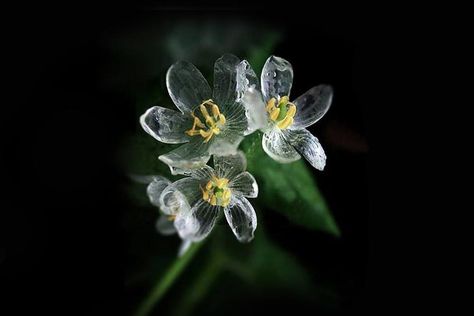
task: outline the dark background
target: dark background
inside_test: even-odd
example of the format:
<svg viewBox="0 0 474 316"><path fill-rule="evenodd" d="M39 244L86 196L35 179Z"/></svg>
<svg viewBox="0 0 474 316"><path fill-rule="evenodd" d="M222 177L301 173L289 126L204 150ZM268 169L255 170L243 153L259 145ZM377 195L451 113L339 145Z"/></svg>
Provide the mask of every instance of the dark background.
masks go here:
<svg viewBox="0 0 474 316"><path fill-rule="evenodd" d="M340 305L334 313L351 314L368 310L370 304L372 240L369 235L368 158L369 143L367 129L367 87L369 80L365 67L368 56L363 23L350 15L342 16L330 10L326 14L300 11L291 14L281 10L276 14L270 14L267 7L261 6L251 13L237 8L223 10L209 5L197 11L187 5L185 11L178 10L179 6L128 5L122 4L116 8L88 6L70 8L58 14L47 6L17 13L6 38L8 45L5 74L9 98L2 104L1 127L1 165L4 184L0 225L1 246L0 250L1 286L7 295L5 301L14 308L4 315L22 314L28 311L46 311L50 314L79 315L129 314L136 305L142 292L130 291L123 285L127 260L123 245L127 237L121 226L121 219L133 206L122 190L127 180L116 159L124 136L138 131L132 90L136 91L146 80L145 70L137 65L136 72L130 72L130 81L114 81L114 77L123 78L122 68L130 70L130 65L116 64L104 42L110 36L115 36L153 24L158 31L167 29L168 24L197 19L209 20L216 19L257 22L280 30L284 36L274 53L291 61L295 71L295 83L292 95L297 96L318 83L329 83L335 88L335 99L330 111L311 131L321 140L328 157L328 165L323 173L315 172L320 189L326 198L342 233L341 239L293 227L278 214L266 216L268 234L286 249L302 260L306 267L318 272L318 282L332 284L340 294ZM296 312L306 308L269 297L265 300L251 302L256 310L276 311L289 306Z"/></svg>

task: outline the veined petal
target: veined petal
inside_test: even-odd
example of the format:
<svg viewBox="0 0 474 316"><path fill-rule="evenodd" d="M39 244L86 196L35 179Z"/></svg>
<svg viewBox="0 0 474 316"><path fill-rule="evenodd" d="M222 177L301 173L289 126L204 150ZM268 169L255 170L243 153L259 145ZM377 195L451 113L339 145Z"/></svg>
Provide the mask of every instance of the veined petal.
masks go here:
<svg viewBox="0 0 474 316"><path fill-rule="evenodd" d="M229 183L229 187L232 191L234 193L240 194L246 197L252 198L256 198L258 195L258 186L256 181L254 177L248 172L243 172L232 179Z"/></svg>
<svg viewBox="0 0 474 316"><path fill-rule="evenodd" d="M268 123L268 117L267 113L265 109L265 104L263 101L263 97L260 91L259 91L250 87L239 101L245 109L245 113L247 121L247 128L244 133L244 135L248 135L259 129L266 127Z"/></svg>
<svg viewBox="0 0 474 316"><path fill-rule="evenodd" d="M240 99L248 89L260 90L260 83L258 78L248 61L244 60L237 65L236 72L237 80L236 87L238 98Z"/></svg>
<svg viewBox="0 0 474 316"><path fill-rule="evenodd" d="M325 85L319 85L312 88L292 102L296 105L297 110L294 119L294 123L289 127L292 129L300 129L305 128L313 124L323 117L330 107L332 101L333 93L331 86Z"/></svg>
<svg viewBox="0 0 474 316"><path fill-rule="evenodd" d="M222 178L232 179L246 170L247 162L244 154L240 151L233 155L222 156L214 155L213 159L214 165L214 169L217 177Z"/></svg>
<svg viewBox="0 0 474 316"><path fill-rule="evenodd" d="M160 196L160 205L163 212L168 215L175 215L183 211L188 211L195 202L201 198L200 183L198 180L188 177L179 180L169 185L165 188Z"/></svg>
<svg viewBox="0 0 474 316"><path fill-rule="evenodd" d="M316 137L312 135L309 131L305 129L299 130L285 130L285 136L290 144L315 168L322 171L324 169L326 162L326 156L324 151L321 145Z"/></svg>
<svg viewBox="0 0 474 316"><path fill-rule="evenodd" d="M179 61L171 66L168 71L166 77L166 84L171 98L179 110L183 113L187 113L191 112L202 103L202 102L211 98L211 90L208 83L199 70L191 63L184 61Z"/></svg>
<svg viewBox="0 0 474 316"><path fill-rule="evenodd" d="M216 222L220 207L216 206L213 206L207 202L201 199L196 203L193 206L189 211L179 213L176 218L175 222L175 226L181 238L184 239L194 241L201 241L211 232Z"/></svg>
<svg viewBox="0 0 474 316"><path fill-rule="evenodd" d="M209 147L209 143L204 143L202 138L194 138L189 142L181 146L166 154L159 156L160 160L170 166L179 169L196 169L202 167L206 164L210 157L208 151Z"/></svg>
<svg viewBox="0 0 474 316"><path fill-rule="evenodd" d="M169 235L175 234L176 232L173 221L168 219L166 215L160 215L156 223L156 228L159 233L166 236Z"/></svg>
<svg viewBox="0 0 474 316"><path fill-rule="evenodd" d="M237 97L236 89L237 81L237 67L240 61L239 57L229 54L224 54L223 56L216 60L214 67L214 81L213 100L219 105L223 107L229 104L233 104Z"/></svg>
<svg viewBox="0 0 474 316"><path fill-rule="evenodd" d="M240 143L243 139L242 135L237 133L230 130L226 130L210 144L209 150L209 154L214 155L232 155L237 153L237 149Z"/></svg>
<svg viewBox="0 0 474 316"><path fill-rule="evenodd" d="M240 195L233 195L230 204L224 210L227 221L236 237L241 242L247 242L251 241L254 237L254 232L257 226L257 219L256 214L254 209L248 200L244 197Z"/></svg>
<svg viewBox="0 0 474 316"><path fill-rule="evenodd" d="M285 138L281 130L277 128L274 128L264 133L262 140L262 147L267 154L273 159L281 163L288 163L293 162L297 160L301 157L298 153L288 142Z"/></svg>
<svg viewBox="0 0 474 316"><path fill-rule="evenodd" d="M270 56L267 60L263 68L261 76L261 85L265 103L266 102L273 97L277 99L280 97L285 96L289 96L291 90L293 79L293 70L291 64L286 60L282 58L274 56Z"/></svg>
<svg viewBox="0 0 474 316"><path fill-rule="evenodd" d="M190 176L195 179L199 181L208 181L211 179L215 172L214 173L214 169L206 165L203 168L192 170Z"/></svg>
<svg viewBox="0 0 474 316"><path fill-rule="evenodd" d="M167 179L163 177L159 176L154 176L153 180L151 181L147 187L147 194L152 205L159 207L161 206L160 203L160 196L163 191L170 183L172 182Z"/></svg>
<svg viewBox="0 0 474 316"><path fill-rule="evenodd" d="M265 126L267 122L267 117L265 109L265 104L263 101L263 97L260 91L260 86L258 78L248 62L244 59L237 67L237 93L238 97L237 102L241 104L245 109L245 113L247 121L247 129L244 134L247 135Z"/></svg>
<svg viewBox="0 0 474 316"><path fill-rule="evenodd" d="M149 134L159 141L164 143L173 144L188 142L189 138L184 132L192 126L192 120L190 116L186 116L180 112L157 106L155 106L148 109L140 118L140 123L143 129Z"/></svg>

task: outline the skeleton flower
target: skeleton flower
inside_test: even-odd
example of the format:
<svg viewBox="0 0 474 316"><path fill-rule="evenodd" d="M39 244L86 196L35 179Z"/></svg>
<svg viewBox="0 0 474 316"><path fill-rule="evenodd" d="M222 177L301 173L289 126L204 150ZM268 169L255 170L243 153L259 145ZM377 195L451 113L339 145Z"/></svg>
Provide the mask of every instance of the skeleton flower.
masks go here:
<svg viewBox="0 0 474 316"><path fill-rule="evenodd" d="M196 242L205 238L212 230L219 216L223 212L234 234L240 242L250 242L253 238L257 223L257 219L254 209L246 197L255 198L258 194L258 186L253 176L245 171L246 167L245 156L239 151L236 155L220 156L213 155L214 168L207 166L191 171L188 177L183 178L166 187L161 194L160 203L166 210L179 209L174 221L174 226L182 239Z"/></svg>
<svg viewBox="0 0 474 316"><path fill-rule="evenodd" d="M166 207L160 203L160 197L163 191L167 186L171 184L171 181L161 176L153 176L145 178L149 178L147 189L147 194L152 205L156 206L160 211L160 215L156 223L156 227L157 231L163 235L171 235L177 232L174 226L174 220L179 212L180 210L179 206L171 207ZM183 255L191 245L192 241L184 239L183 240L180 247L178 252L178 256Z"/></svg>
<svg viewBox="0 0 474 316"><path fill-rule="evenodd" d="M274 56L270 56L264 65L261 76L261 87L268 124L264 131L262 142L263 149L270 157L279 162L286 163L296 161L302 156L316 169L323 170L326 162L326 156L322 147L317 138L310 133L306 128L312 125L324 116L331 104L333 92L331 86L321 85L312 88L291 103L289 97L293 79L293 70L291 64L284 59ZM262 107L255 106L262 111Z"/></svg>
<svg viewBox="0 0 474 316"><path fill-rule="evenodd" d="M236 56L226 54L216 61L214 67L214 87L212 92L208 83L199 70L189 62L181 61L174 64L169 68L166 77L166 83L170 97L179 111L172 110L158 106L151 107L141 116L140 121L144 130L160 142L171 144L184 144L166 154L159 156L159 159L169 166L174 175L184 170L202 168L213 154L221 155L234 154L243 137L256 129L249 124L247 111L241 99L248 86L247 74L246 69L250 68L246 60L241 62Z"/></svg>

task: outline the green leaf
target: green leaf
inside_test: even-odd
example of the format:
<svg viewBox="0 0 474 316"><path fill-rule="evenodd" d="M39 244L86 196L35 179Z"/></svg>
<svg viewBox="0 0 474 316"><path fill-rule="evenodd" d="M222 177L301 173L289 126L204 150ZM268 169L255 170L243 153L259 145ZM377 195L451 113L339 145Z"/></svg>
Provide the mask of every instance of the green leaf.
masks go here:
<svg viewBox="0 0 474 316"><path fill-rule="evenodd" d="M311 229L320 230L339 236L340 232L323 197L319 191L311 171L303 160L288 164L280 164L269 157L263 150L261 144L261 133L257 132L247 137L243 142L241 146L245 153L248 161L248 171L254 175L258 183L260 195L256 202L263 206L268 207L277 211L284 215L293 222Z"/></svg>

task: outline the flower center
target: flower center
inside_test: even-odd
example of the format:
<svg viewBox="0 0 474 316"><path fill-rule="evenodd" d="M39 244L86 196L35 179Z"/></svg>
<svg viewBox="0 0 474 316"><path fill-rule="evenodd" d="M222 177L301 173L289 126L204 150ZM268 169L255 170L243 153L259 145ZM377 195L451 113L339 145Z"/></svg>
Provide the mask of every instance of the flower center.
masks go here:
<svg viewBox="0 0 474 316"><path fill-rule="evenodd" d="M227 187L229 180L226 178L218 178L213 176L211 180L208 182L204 188L200 187L203 195L202 198L210 204L214 206L221 206L225 207L230 203L231 195L231 190Z"/></svg>
<svg viewBox="0 0 474 316"><path fill-rule="evenodd" d="M278 105L275 98L271 98L267 103L266 110L269 114L270 119L281 129L285 129L289 127L293 123L294 117L296 113L296 105L290 102L288 96L284 96L279 99Z"/></svg>
<svg viewBox="0 0 474 316"><path fill-rule="evenodd" d="M193 113L191 114L194 119L193 125L191 129L186 131L185 133L190 136L194 136L199 135L203 137L206 144L214 135L218 135L226 121L225 117L222 113L221 115L218 105L214 103L212 99L210 99L203 102L199 105L199 108L203 118L204 118L205 124L201 121L202 120ZM209 109L212 114L211 116L209 113Z"/></svg>

